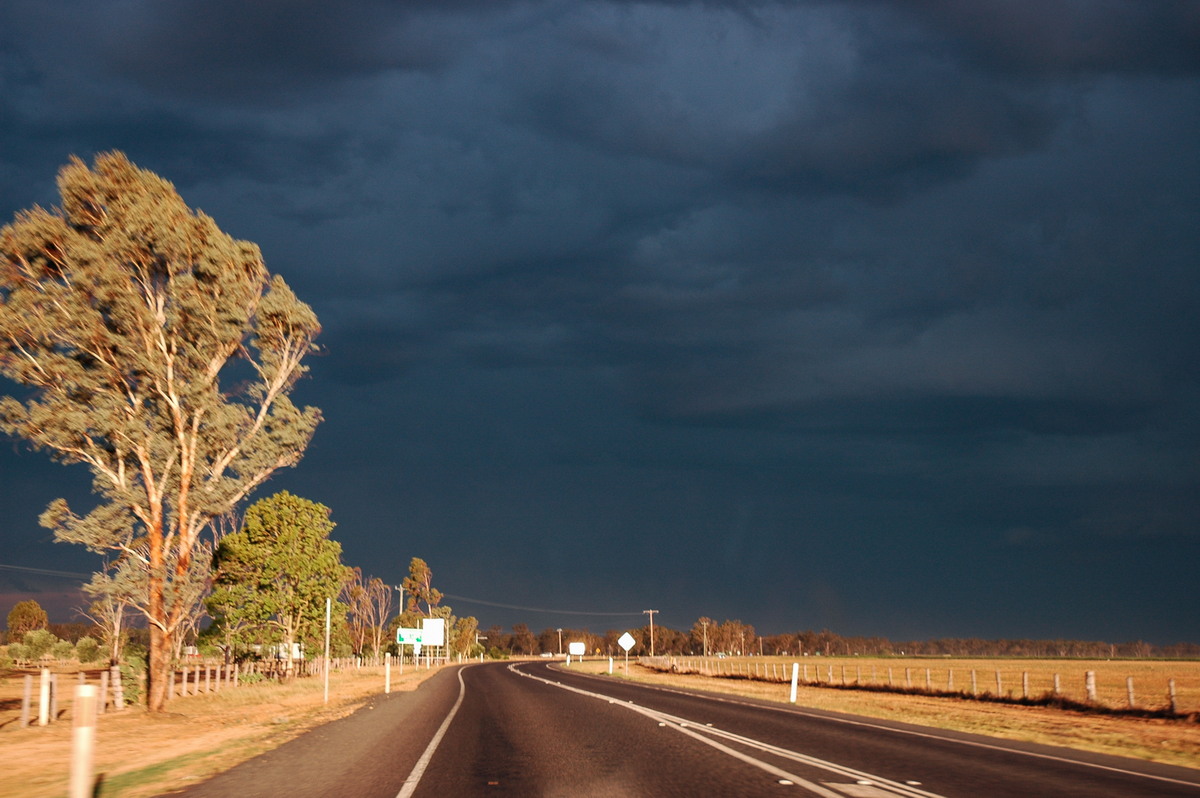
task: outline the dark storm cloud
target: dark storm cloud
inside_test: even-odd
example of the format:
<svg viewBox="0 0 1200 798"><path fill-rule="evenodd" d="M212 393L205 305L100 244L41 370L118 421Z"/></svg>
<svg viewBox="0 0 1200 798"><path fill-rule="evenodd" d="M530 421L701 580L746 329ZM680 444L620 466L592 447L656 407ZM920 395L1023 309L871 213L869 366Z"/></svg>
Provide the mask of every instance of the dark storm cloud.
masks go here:
<svg viewBox="0 0 1200 798"><path fill-rule="evenodd" d="M1166 74L1193 73L1200 68L1200 8L1189 0L1147 3L1136 0L1052 0L1030 4L988 0L966 4L947 0L899 0L894 5L943 35L946 44L960 50L967 59L977 59L990 67L1044 76L1152 72Z"/></svg>
<svg viewBox="0 0 1200 798"><path fill-rule="evenodd" d="M884 634L983 633L974 623L1026 637L1033 614L1063 635L1095 636L1068 609L1037 606L1067 596L1058 564L1098 547L1070 586L1117 610L1121 599L1084 583L1120 583L1120 568L1170 574L1195 538L1200 386L1200 282L1193 277L1200 244L1200 31L1195 3L1087 2L577 2L531 2L105 4L6 3L0 14L0 200L8 210L54 201L52 175L69 154L117 148L169 179L231 234L260 243L270 265L314 305L326 329L300 399L323 407L327 420L302 466L275 482L334 507L351 561L399 569L416 553L453 579L503 592L510 603L563 605L556 597L679 594L682 612L752 616L768 597L803 605L756 621L765 626L848 624ZM28 475L12 498L28 522L59 490L25 455L0 467ZM1161 606L1195 599L1194 589L1166 579L1135 584ZM1008 597L1020 588L1026 618L1003 616L970 599L974 589ZM750 574L739 597L701 590L728 572ZM1164 621L1163 634L1200 634Z"/></svg>

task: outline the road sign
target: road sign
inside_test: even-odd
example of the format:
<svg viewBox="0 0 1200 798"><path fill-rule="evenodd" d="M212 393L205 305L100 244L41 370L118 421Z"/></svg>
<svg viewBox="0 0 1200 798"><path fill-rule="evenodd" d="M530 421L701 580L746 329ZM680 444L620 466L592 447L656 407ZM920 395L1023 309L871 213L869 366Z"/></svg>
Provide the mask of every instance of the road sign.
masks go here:
<svg viewBox="0 0 1200 798"><path fill-rule="evenodd" d="M418 645L422 642L423 630L419 628L404 628L402 627L397 629L396 638L397 643L403 645Z"/></svg>
<svg viewBox="0 0 1200 798"><path fill-rule="evenodd" d="M627 631L617 641L620 646L627 652L635 645L636 641Z"/></svg>
<svg viewBox="0 0 1200 798"><path fill-rule="evenodd" d="M421 642L427 646L440 646L445 645L445 619L439 618L426 618L422 620L422 629Z"/></svg>
<svg viewBox="0 0 1200 798"><path fill-rule="evenodd" d="M582 657L585 653L586 647L586 643L582 642L568 642L568 651L570 655Z"/></svg>

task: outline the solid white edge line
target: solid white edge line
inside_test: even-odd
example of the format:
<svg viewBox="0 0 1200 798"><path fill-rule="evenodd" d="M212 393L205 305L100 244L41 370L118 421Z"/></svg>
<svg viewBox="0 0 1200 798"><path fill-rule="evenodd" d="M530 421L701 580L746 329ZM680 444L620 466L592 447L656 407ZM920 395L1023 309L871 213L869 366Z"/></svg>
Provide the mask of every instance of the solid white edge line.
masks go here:
<svg viewBox="0 0 1200 798"><path fill-rule="evenodd" d="M410 798L415 791L423 774L463 701L465 696L465 684L462 673L465 668L460 668L457 674L460 685L460 692L457 700L411 772L410 772L396 798Z"/></svg>
<svg viewBox="0 0 1200 798"><path fill-rule="evenodd" d="M849 725L858 726L949 743L1058 762L1082 767L1195 788L1200 787L1197 783L1154 774L1128 770L1112 766L1050 754L1028 751L997 744L954 738L937 734L893 727L864 720L856 720L809 712L797 707L776 707L737 700L728 696L711 695L706 697L716 701L774 711ZM621 683L647 689L696 697L695 693L625 680ZM593 674L575 673L577 677L603 679ZM1103 756L1118 756L1103 754L1099 754Z"/></svg>
<svg viewBox="0 0 1200 798"><path fill-rule="evenodd" d="M615 704L657 721L663 726L687 735L700 742L779 778L783 778L823 798L842 798L843 794L833 792L818 784L725 745L688 728L685 724L694 722L630 702L616 700ZM810 757L804 756L737 735L711 728L696 726L701 731L718 734L748 746L844 776L869 778L893 786L889 780ZM612 697L567 685L522 671L517 666L520 662L507 666L510 671L555 687L596 699L604 699L614 704ZM930 798L942 798L930 793L921 793ZM896 795L909 795L909 792L897 792Z"/></svg>

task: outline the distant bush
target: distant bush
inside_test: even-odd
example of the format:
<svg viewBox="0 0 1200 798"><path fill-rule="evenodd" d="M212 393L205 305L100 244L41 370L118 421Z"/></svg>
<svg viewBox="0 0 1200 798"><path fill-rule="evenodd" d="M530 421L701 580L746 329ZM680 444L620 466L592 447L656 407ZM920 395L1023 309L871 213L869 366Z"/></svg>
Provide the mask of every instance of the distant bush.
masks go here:
<svg viewBox="0 0 1200 798"><path fill-rule="evenodd" d="M240 675L238 680L240 684L251 684L264 681L266 678L263 674L256 672L252 672L246 673Z"/></svg>
<svg viewBox="0 0 1200 798"><path fill-rule="evenodd" d="M89 636L84 636L78 641L75 647L75 653L80 663L92 663L97 661L102 657L101 647L98 641Z"/></svg>
<svg viewBox="0 0 1200 798"><path fill-rule="evenodd" d="M53 656L56 660L63 660L74 659L76 655L75 645L67 640L59 640L53 644L51 649Z"/></svg>
<svg viewBox="0 0 1200 798"><path fill-rule="evenodd" d="M17 662L25 662L29 661L31 657L29 647L21 643L12 643L7 648L8 656Z"/></svg>
<svg viewBox="0 0 1200 798"><path fill-rule="evenodd" d="M56 643L60 642L57 637L46 629L37 629L25 633L23 641L29 652L27 659L38 660L51 653Z"/></svg>
<svg viewBox="0 0 1200 798"><path fill-rule="evenodd" d="M8 651L8 647L0 648L0 670L6 670L12 668L14 664L14 662Z"/></svg>

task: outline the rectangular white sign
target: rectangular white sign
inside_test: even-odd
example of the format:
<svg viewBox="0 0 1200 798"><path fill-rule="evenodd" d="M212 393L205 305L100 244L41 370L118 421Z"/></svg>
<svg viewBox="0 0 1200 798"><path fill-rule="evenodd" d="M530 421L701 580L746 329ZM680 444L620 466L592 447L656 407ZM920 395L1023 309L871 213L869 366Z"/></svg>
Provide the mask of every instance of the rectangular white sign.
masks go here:
<svg viewBox="0 0 1200 798"><path fill-rule="evenodd" d="M424 646L441 646L446 645L445 623L445 619L439 618L426 618L422 620L422 632L421 641Z"/></svg>

